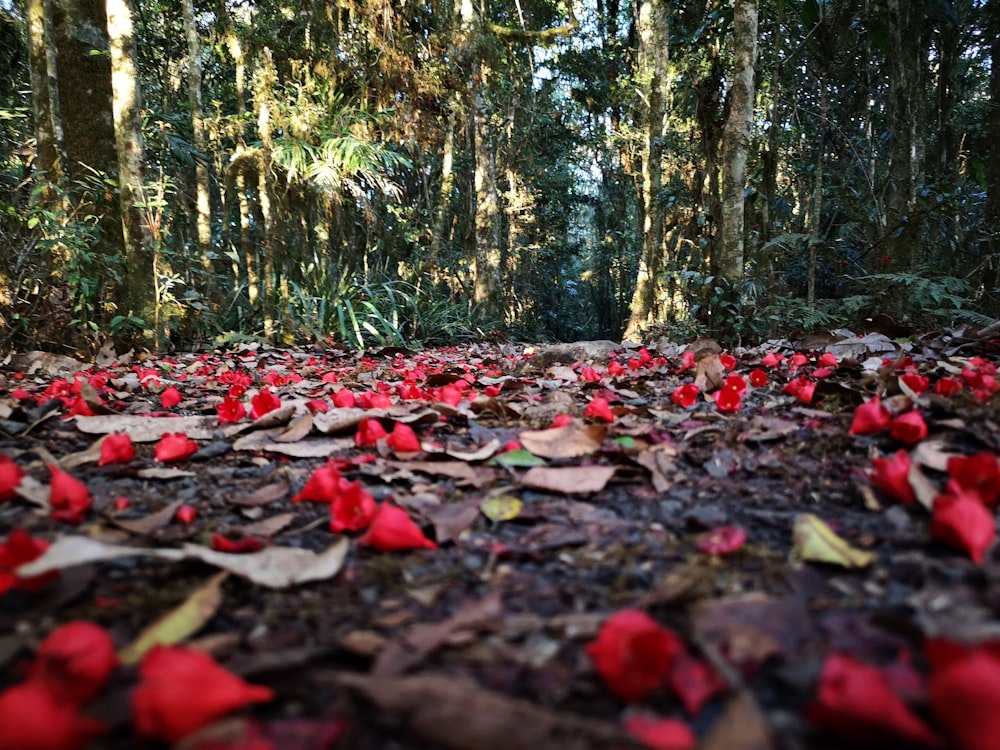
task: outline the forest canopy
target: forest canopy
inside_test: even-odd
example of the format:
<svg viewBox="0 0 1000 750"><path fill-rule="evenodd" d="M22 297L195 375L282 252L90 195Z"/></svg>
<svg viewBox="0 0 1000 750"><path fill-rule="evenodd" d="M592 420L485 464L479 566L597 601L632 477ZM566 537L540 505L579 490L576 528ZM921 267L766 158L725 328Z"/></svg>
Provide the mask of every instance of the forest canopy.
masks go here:
<svg viewBox="0 0 1000 750"><path fill-rule="evenodd" d="M901 326L989 325L1000 312L998 224L1000 217L1000 72L993 63L1000 48L1000 3L996 0L752 0L673 2L662 0L339 0L290 4L279 0L7 0L1 8L0 115L0 348L94 348L104 341L184 348L251 337L282 341L331 338L348 346L417 345L496 337L529 340L713 335L731 343L832 327L864 328L879 316Z"/></svg>

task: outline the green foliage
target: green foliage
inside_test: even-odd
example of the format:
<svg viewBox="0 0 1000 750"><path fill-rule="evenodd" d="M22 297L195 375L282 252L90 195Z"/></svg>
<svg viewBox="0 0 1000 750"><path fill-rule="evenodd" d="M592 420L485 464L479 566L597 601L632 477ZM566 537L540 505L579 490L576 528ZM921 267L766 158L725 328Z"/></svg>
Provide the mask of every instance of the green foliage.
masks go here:
<svg viewBox="0 0 1000 750"><path fill-rule="evenodd" d="M303 335L320 340L331 334L345 345L361 349L391 345L410 346L438 345L478 339L484 335L479 326L480 315L477 306L467 303L449 301L407 282L385 281L380 283L348 284L338 290L336 296L328 297L311 294L299 285L293 285L292 322Z"/></svg>

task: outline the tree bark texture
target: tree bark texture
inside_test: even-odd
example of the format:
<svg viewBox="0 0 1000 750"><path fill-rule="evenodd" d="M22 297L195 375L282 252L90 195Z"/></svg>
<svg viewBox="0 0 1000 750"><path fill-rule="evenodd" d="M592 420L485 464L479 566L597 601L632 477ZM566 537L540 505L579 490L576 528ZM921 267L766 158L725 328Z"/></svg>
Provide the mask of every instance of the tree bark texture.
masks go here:
<svg viewBox="0 0 1000 750"><path fill-rule="evenodd" d="M744 216L746 175L755 100L755 72L758 38L758 13L757 0L734 0L733 36L734 66L731 77L729 111L723 136L721 214L721 240L718 250L717 274L731 282L736 283L742 280L744 273Z"/></svg>
<svg viewBox="0 0 1000 750"><path fill-rule="evenodd" d="M645 90L645 138L643 146L642 197L644 218L643 243L625 338L639 339L641 330L654 324L659 319L660 276L664 263L664 208L659 199L662 185L662 163L664 124L668 91L669 38L665 5L662 0L642 0L639 11L639 24L638 77Z"/></svg>
<svg viewBox="0 0 1000 750"><path fill-rule="evenodd" d="M124 314L141 318L145 324L144 342L161 348L167 341L158 319L156 287L155 249L151 237L156 209L151 206L143 191L143 150L140 103L131 5L128 0L107 0L106 8L113 97L113 114L119 190L119 198L125 265L124 287L121 296L125 303Z"/></svg>

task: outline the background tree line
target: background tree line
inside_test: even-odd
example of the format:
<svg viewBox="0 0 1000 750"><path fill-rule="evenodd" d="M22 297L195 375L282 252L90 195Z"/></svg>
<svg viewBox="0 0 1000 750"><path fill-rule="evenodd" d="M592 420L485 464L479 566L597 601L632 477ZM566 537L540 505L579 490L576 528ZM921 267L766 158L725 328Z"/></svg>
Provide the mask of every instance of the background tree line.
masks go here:
<svg viewBox="0 0 1000 750"><path fill-rule="evenodd" d="M457 341L493 334L529 339L712 334L735 340L842 325L858 328L877 313L922 325L991 321L999 313L1000 139L1000 0L294 0L10 0L1 6L0 137L0 345L92 345L108 335L162 347L244 336L334 338L351 345Z"/></svg>

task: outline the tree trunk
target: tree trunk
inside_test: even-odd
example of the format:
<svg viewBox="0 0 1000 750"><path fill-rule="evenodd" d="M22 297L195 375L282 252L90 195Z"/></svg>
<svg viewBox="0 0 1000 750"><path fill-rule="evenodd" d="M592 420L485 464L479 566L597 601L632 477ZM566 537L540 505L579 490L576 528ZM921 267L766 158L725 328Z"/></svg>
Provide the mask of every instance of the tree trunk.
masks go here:
<svg viewBox="0 0 1000 750"><path fill-rule="evenodd" d="M490 71L487 65L480 64L474 77L473 109L475 220L474 299L489 315L497 315L500 311L497 298L500 264L499 211L495 143L486 91L488 84Z"/></svg>
<svg viewBox="0 0 1000 750"><path fill-rule="evenodd" d="M112 78L110 60L108 56L107 17L103 0L52 0L52 21L57 59L59 98L67 156L65 171L70 180L79 180L93 175L87 167L109 175L116 174L118 161L112 106Z"/></svg>
<svg viewBox="0 0 1000 750"><path fill-rule="evenodd" d="M885 250L889 257L888 269L908 274L922 255L920 229L913 217L923 165L923 146L921 126L923 119L922 103L927 50L923 33L927 9L925 3L912 0L887 0L888 27L893 52L888 55L889 83L887 118L890 138L888 182L885 193Z"/></svg>
<svg viewBox="0 0 1000 750"><path fill-rule="evenodd" d="M212 268L211 202L205 130L202 103L202 79L200 55L200 41L194 11L193 0L183 0L183 13L187 44L187 73L188 99L191 112L192 124L193 145L197 153L195 165L196 200L196 232L202 267L206 272L210 272Z"/></svg>
<svg viewBox="0 0 1000 750"><path fill-rule="evenodd" d="M631 304L629 321L624 334L625 338L639 340L641 330L654 324L659 319L658 301L660 289L660 276L664 258L663 230L664 224L664 208L659 199L662 183L662 159L664 126L668 81L668 36L666 9L661 0L643 0L639 10L639 23L638 78L646 88L645 137L643 149L642 197L644 218L643 235L643 250L639 260L636 282Z"/></svg>
<svg viewBox="0 0 1000 750"><path fill-rule="evenodd" d="M990 236L983 280L987 294L992 297L994 314L1000 313L1000 301L997 288L1000 277L1000 139L995 137L989 140L990 153L986 166L987 194L985 211L987 225L986 230ZM989 0L986 10L986 27L989 33L991 57L990 92L991 103L989 129L994 134L1000 133L1000 0Z"/></svg>
<svg viewBox="0 0 1000 750"><path fill-rule="evenodd" d="M744 273L744 213L747 159L750 143L755 97L755 68L757 52L758 22L757 0L734 0L733 45L735 62L730 84L729 111L723 136L721 215L721 240L718 251L717 274L735 284L742 280Z"/></svg>
<svg viewBox="0 0 1000 750"><path fill-rule="evenodd" d="M143 146L141 128L141 111L136 64L136 53L133 35L132 11L129 0L107 0L107 25L113 86L113 115L118 167L119 201L124 250L125 268L123 297L126 307L121 313L143 319L144 325L143 342L161 348L166 342L166 333L158 317L155 247L149 230L157 223L152 219L156 208L151 206L143 187ZM121 339L126 342L139 340L131 330L123 329Z"/></svg>
<svg viewBox="0 0 1000 750"><path fill-rule="evenodd" d="M36 168L45 175L45 179L52 184L63 182L64 154L64 141L59 101L56 55L47 0L27 0L26 7L32 104L36 142Z"/></svg>
<svg viewBox="0 0 1000 750"><path fill-rule="evenodd" d="M271 132L270 103L276 74L269 49L264 47L264 59L257 74L254 102L257 112L257 125L261 143L258 170L258 201L263 219L262 230L263 262L262 287L260 292L265 337L270 338L275 335L275 256L276 232L272 194L271 176L273 168L273 141Z"/></svg>

